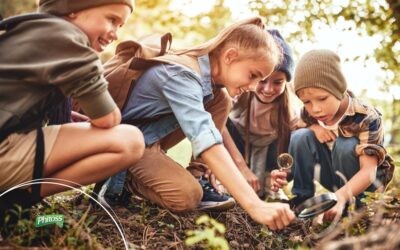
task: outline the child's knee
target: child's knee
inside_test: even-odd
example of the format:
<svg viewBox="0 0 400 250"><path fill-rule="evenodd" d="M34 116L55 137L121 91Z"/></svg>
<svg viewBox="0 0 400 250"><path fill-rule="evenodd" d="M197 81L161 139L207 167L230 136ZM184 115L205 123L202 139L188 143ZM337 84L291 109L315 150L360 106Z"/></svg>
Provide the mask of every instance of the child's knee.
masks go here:
<svg viewBox="0 0 400 250"><path fill-rule="evenodd" d="M114 139L117 144L121 147L120 149L123 155L125 160L126 159L132 164L138 161L142 156L144 152L145 146L143 135L141 131L137 128L133 126L129 125L123 124L116 126L116 131Z"/></svg>
<svg viewBox="0 0 400 250"><path fill-rule="evenodd" d="M296 130L293 132L292 132L290 140L290 146L292 147L296 147L300 146L300 147L304 146L307 141L314 140L315 140L315 136L312 130L307 128L302 128L297 130Z"/></svg>
<svg viewBox="0 0 400 250"><path fill-rule="evenodd" d="M164 200L164 204L166 208L174 212L184 212L191 211L195 210L198 206L202 198L203 194L202 188L201 187L198 182L194 179L194 181L188 185L184 183L181 184L181 186L179 194L177 194L177 198L175 199Z"/></svg>
<svg viewBox="0 0 400 250"><path fill-rule="evenodd" d="M354 137L349 138L337 137L334 150L336 154L340 155L340 158L345 158L343 157L352 158L356 157L355 151L355 147L358 143L358 139Z"/></svg>

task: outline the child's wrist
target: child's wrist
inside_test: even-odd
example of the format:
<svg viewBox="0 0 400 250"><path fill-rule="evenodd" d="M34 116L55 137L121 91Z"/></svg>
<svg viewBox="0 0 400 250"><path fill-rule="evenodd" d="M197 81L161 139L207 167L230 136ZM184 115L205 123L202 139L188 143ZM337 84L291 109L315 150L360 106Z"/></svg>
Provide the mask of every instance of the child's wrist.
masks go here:
<svg viewBox="0 0 400 250"><path fill-rule="evenodd" d="M350 199L340 192L340 190L336 191L335 193L337 200L338 203L344 203L348 201Z"/></svg>
<svg viewBox="0 0 400 250"><path fill-rule="evenodd" d="M249 169L247 165L244 161L238 161L236 164L238 168L240 171L244 170Z"/></svg>

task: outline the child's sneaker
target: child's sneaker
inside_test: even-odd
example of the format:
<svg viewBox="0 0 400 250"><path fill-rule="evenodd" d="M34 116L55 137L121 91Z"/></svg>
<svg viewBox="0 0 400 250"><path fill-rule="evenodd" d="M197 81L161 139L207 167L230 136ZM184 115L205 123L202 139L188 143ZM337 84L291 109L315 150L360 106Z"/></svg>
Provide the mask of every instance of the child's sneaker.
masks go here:
<svg viewBox="0 0 400 250"><path fill-rule="evenodd" d="M131 193L124 187L121 195L110 195L106 193L107 187L107 185L103 185L97 197L97 201L101 204L106 207L123 206L127 206L129 203L129 199L131 195Z"/></svg>
<svg viewBox="0 0 400 250"><path fill-rule="evenodd" d="M216 190L214 188L209 181L208 181L201 178L199 180L201 186L203 190L203 196L198 208L202 210L215 210L220 211L227 210L233 207L236 203L234 199L230 196L226 194L221 194Z"/></svg>

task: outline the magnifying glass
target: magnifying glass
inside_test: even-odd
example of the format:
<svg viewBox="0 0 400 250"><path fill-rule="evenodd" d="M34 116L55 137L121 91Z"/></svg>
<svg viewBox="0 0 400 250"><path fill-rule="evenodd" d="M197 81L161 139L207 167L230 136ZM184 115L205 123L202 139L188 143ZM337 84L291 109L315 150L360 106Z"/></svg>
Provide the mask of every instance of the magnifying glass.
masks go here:
<svg viewBox="0 0 400 250"><path fill-rule="evenodd" d="M290 172L293 164L293 158L290 154L286 153L281 153L277 158L277 164L279 168L279 170L287 173Z"/></svg>
<svg viewBox="0 0 400 250"><path fill-rule="evenodd" d="M299 219L307 219L323 213L333 207L337 203L337 199L335 193L325 193L308 199L295 208L294 211L296 215ZM293 164L293 158L289 153L284 153L279 155L277 159L277 163L279 170L288 173L290 172Z"/></svg>
<svg viewBox="0 0 400 250"><path fill-rule="evenodd" d="M333 193L326 193L319 195L308 199L295 208L294 211L296 215L299 219L307 219L323 213L333 207L337 203L337 199L335 194Z"/></svg>

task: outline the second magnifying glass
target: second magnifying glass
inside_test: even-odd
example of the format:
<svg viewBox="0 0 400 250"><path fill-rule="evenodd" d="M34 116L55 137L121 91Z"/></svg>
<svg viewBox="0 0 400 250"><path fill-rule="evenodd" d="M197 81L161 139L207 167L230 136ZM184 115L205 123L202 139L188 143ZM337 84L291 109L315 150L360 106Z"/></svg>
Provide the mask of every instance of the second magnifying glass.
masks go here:
<svg viewBox="0 0 400 250"><path fill-rule="evenodd" d="M307 219L323 213L333 207L337 202L336 197L334 193L326 193L313 197L309 198L299 205L294 208L294 212L299 219ZM291 172L293 164L293 158L289 153L284 153L279 155L277 159L277 163L279 170L287 173Z"/></svg>

